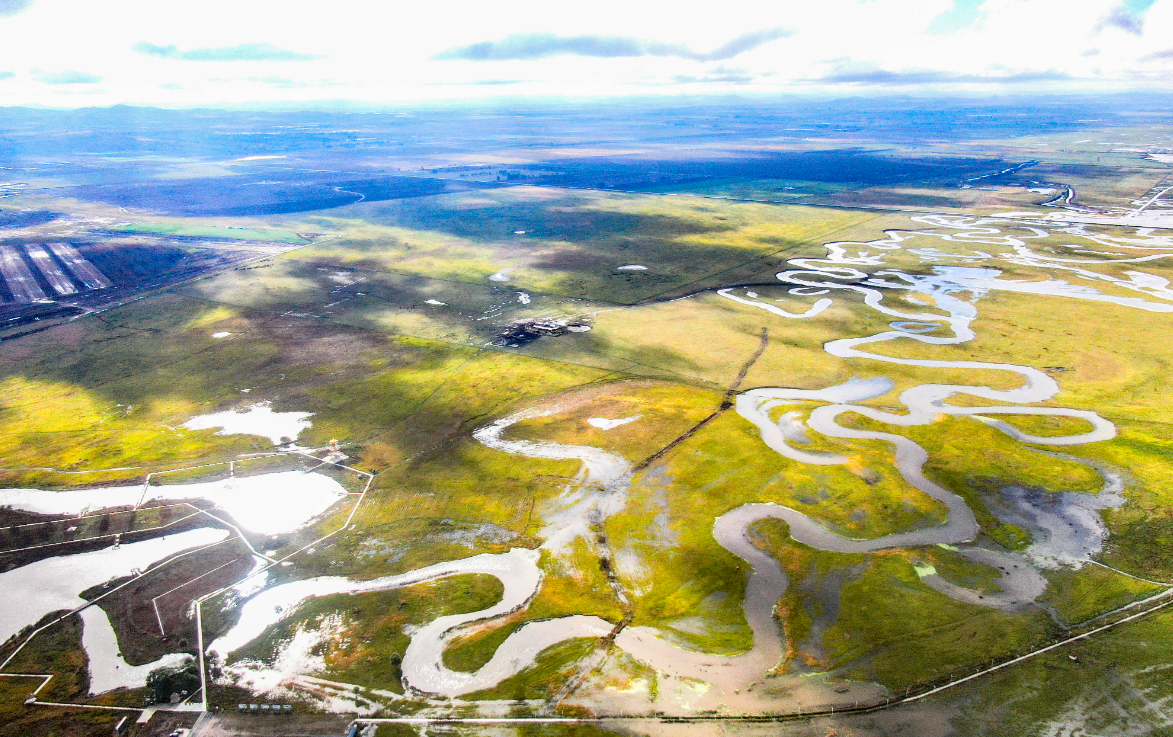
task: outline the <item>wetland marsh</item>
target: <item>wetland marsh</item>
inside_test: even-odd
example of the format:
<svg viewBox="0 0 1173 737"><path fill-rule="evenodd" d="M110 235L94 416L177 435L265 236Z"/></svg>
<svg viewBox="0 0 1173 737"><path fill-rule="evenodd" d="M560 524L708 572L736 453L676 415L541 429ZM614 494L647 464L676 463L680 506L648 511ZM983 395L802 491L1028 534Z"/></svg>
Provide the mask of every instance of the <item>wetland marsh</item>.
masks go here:
<svg viewBox="0 0 1173 737"><path fill-rule="evenodd" d="M1096 164L1092 153L1037 154L1026 137L869 153L761 127L753 143L771 151L666 149L626 155L621 125L603 153L485 148L525 160L507 170L449 162L422 147L384 159L349 150L335 155L365 174L323 171L321 152L234 159L231 183L178 174L164 182L151 161L113 187L80 180L61 193L30 163L28 191L0 200L0 241L11 250L0 341L0 580L26 596L0 603L0 685L52 672L37 699L105 708L141 708L148 676L193 660L205 681L184 708L231 711L255 701L371 718L765 717L888 704L950 686L906 707L962 720L1038 666L1033 658L959 684L961 677L1029 654L1051 664L1049 646L1109 624L1070 648L1118 649L1118 632L1138 630L1155 643L1170 625L1158 611L1172 587L1167 367L1173 360L1173 230L1162 229L1168 163L1146 155ZM1038 730L1086 703L1036 693ZM76 253L109 283L87 283L68 266ZM33 724L37 703L12 706L13 724ZM1163 129L1127 129L1159 148ZM1165 686L1147 685L1153 702L1173 697Z"/></svg>

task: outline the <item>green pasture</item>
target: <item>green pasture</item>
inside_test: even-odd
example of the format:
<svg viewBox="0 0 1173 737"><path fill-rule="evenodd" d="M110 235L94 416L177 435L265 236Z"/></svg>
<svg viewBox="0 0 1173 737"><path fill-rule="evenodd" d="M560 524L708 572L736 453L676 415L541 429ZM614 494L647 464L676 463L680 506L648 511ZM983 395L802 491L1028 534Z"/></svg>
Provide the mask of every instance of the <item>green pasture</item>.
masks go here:
<svg viewBox="0 0 1173 737"><path fill-rule="evenodd" d="M300 261L421 276L450 281L487 285L488 276L510 268L508 286L567 297L628 304L671 292L720 283L725 272L808 243L874 216L867 213L813 208L718 202L697 198L588 192L538 188L508 188L350 207L351 218L315 217L305 220L309 226L332 235L288 257ZM619 271L617 267L636 264L648 267L643 271Z"/></svg>
<svg viewBox="0 0 1173 737"><path fill-rule="evenodd" d="M184 237L279 242L298 244L308 243L306 239L294 232L281 230L213 226L198 224L142 223L131 223L111 227L110 230L116 232L143 233L180 236Z"/></svg>

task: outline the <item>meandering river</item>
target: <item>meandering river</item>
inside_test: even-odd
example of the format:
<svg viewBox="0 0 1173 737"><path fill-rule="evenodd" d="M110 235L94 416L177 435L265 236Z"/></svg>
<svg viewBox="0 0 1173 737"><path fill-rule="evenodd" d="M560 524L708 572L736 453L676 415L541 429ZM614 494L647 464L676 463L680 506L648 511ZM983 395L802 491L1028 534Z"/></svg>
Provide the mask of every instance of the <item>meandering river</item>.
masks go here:
<svg viewBox="0 0 1173 737"><path fill-rule="evenodd" d="M442 651L469 624L497 618L525 607L541 587L540 551L517 549L498 555L482 555L365 583L330 577L285 584L261 593L245 604L238 625L212 645L225 655L255 638L270 624L311 596L392 588L462 573L495 575L506 587L501 602L483 611L442 617L415 631L402 663L405 684L416 691L453 697L490 687L528 667L544 648L569 638L614 635L616 644L634 657L661 671L734 690L760 681L781 659L785 643L772 611L790 583L778 562L755 545L748 531L758 521L769 518L785 520L794 541L821 550L851 553L944 544L971 560L1000 570L1002 591L985 593L958 586L929 569L917 570L925 584L957 600L1012 610L1032 602L1045 591L1046 581L1025 555L973 543L981 528L965 500L925 476L926 450L899 433L856 429L839 424L838 418L851 412L895 428L931 424L939 414L970 416L1021 442L1046 446L1068 446L1113 439L1114 425L1090 410L1032 406L1052 399L1060 389L1057 381L1035 367L1002 363L891 357L867 349L888 341L914 341L927 347L955 345L972 340L977 301L993 289L1111 303L1152 312L1173 312L1173 304L1111 294L1059 280L1024 282L1003 279L999 270L987 267L937 266L928 275L883 268L885 255L916 235L1013 248L1020 262L1064 269L1082 269L1030 251L1024 240L972 219L929 216L914 219L937 230L924 233L889 231L884 239L863 243L829 243L827 259L793 259L777 277L796 296L822 296L805 312L788 311L748 290L721 289L720 296L784 319L813 319L830 307L834 299L822 295L855 293L865 305L893 319L887 331L827 342L823 349L840 358L934 369L1010 372L1021 379L1015 388L929 383L907 389L898 396L906 412L886 412L861 403L891 392L895 382L881 375L815 390L763 386L737 395L736 412L759 429L764 446L791 460L816 466L846 463L843 455L804 449L808 430L830 438L880 440L893 447L896 469L907 483L946 507L945 523L863 539L845 537L806 513L774 503L744 504L717 518L712 529L717 543L752 566L742 607L754 638L751 650L736 656L713 655L680 647L651 627L617 627L597 617L576 616L526 623L505 640L489 663L474 673L453 672L443 666ZM559 412L554 408L522 411L474 431L475 440L498 451L531 458L578 460L582 468L555 507L544 510L543 549L556 553L626 506L632 471L627 460L598 448L505 438L507 430L520 421ZM996 417L1011 415L1066 416L1086 423L1087 431L1063 436L1031 435ZM1164 300L1167 281L1132 271L1129 281L1096 274L1114 286ZM891 307L886 298L901 293L918 296L935 311L910 311ZM1094 524L1086 522L1090 532L1078 537L1082 556L1096 552ZM982 406L961 406L948 403L957 394L988 402ZM929 248L913 251L927 261L938 261L948 255ZM957 255L963 263L989 260L987 252ZM1061 512L1033 515L1053 527ZM1090 513L1104 504L1073 500ZM1012 496L1017 515L1029 508Z"/></svg>

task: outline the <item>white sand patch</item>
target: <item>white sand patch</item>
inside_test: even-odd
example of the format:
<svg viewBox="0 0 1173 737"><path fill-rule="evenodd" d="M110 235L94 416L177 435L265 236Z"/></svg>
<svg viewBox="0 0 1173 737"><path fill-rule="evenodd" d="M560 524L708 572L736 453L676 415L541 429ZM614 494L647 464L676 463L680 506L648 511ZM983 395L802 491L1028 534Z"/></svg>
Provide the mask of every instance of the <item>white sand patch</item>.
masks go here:
<svg viewBox="0 0 1173 737"><path fill-rule="evenodd" d="M632 422L641 418L642 414L620 419L610 419L598 417L588 418L587 423L594 427L603 430L609 430L622 425Z"/></svg>
<svg viewBox="0 0 1173 737"><path fill-rule="evenodd" d="M636 264L631 264L618 267L618 270L631 271L640 271L647 270L647 266Z"/></svg>
<svg viewBox="0 0 1173 737"><path fill-rule="evenodd" d="M348 492L336 481L322 474L289 471L200 483L149 486L144 494L142 485L62 491L50 491L34 489L0 489L0 506L43 514L81 514L88 510L115 507L132 507L142 502L158 499L182 500L206 499L228 514L241 526L250 531L266 534L274 534L295 531L328 509Z"/></svg>
<svg viewBox="0 0 1173 737"><path fill-rule="evenodd" d="M1154 153L1149 155L1151 159L1155 160L1162 163L1169 163L1173 164L1173 153Z"/></svg>
<svg viewBox="0 0 1173 737"><path fill-rule="evenodd" d="M250 406L244 411L233 410L194 417L184 423L182 427L193 430L221 428L217 435L246 434L268 437L276 445L296 440L301 431L310 428L313 424L307 419L313 415L307 412L275 412L265 403L259 403Z"/></svg>
<svg viewBox="0 0 1173 737"><path fill-rule="evenodd" d="M1042 187L1036 187L1034 188L1029 188L1028 191L1030 192L1044 194L1053 194L1056 190L1052 188Z"/></svg>
<svg viewBox="0 0 1173 737"><path fill-rule="evenodd" d="M517 266L508 268L502 269L488 277L490 281L497 282L506 282L510 281L510 273L516 270Z"/></svg>
<svg viewBox="0 0 1173 737"><path fill-rule="evenodd" d="M221 331L212 334L212 337L216 339L220 339L231 336L233 333L225 331Z"/></svg>
<svg viewBox="0 0 1173 737"><path fill-rule="evenodd" d="M523 230L518 230L514 231L515 236L516 235L522 235L526 234L527 231Z"/></svg>
<svg viewBox="0 0 1173 737"><path fill-rule="evenodd" d="M522 304L526 305L530 304L531 300L530 295L523 292L519 292L517 296L517 301Z"/></svg>
<svg viewBox="0 0 1173 737"><path fill-rule="evenodd" d="M427 304L437 306L446 306L446 303L433 299L429 299L424 302Z"/></svg>

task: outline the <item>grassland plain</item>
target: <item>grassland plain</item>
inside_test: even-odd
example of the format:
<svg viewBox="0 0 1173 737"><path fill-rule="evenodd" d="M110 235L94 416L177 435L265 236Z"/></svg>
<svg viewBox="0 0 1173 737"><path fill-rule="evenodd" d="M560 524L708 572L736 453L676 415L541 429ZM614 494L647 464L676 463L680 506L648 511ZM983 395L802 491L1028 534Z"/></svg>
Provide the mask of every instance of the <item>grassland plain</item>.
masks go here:
<svg viewBox="0 0 1173 737"><path fill-rule="evenodd" d="M953 723L956 733L984 737L998 735L1048 735L1077 733L1138 736L1167 734L1173 723L1169 706L1173 699L1173 682L1168 677L1172 655L1173 614L1164 611L1144 620L1140 620L1027 661L930 699L930 704L956 710Z"/></svg>
<svg viewBox="0 0 1173 737"><path fill-rule="evenodd" d="M110 230L118 232L144 233L170 235L193 238L208 238L238 240L250 240L291 243L300 245L309 242L304 238L295 232L260 228L226 227L207 225L198 225L182 223L131 223L112 226Z"/></svg>
<svg viewBox="0 0 1173 737"><path fill-rule="evenodd" d="M852 537L873 537L899 529L937 524L944 520L939 504L909 488L891 472L867 481L861 467L844 466L811 467L763 452L757 430L729 411L664 456L631 486L633 498L643 502L630 513L609 520L607 529L615 549L631 549L638 563L632 571L619 570L629 577L629 586L642 593L636 601L637 622L670 625L672 620L692 616L713 620L711 630L718 641L723 628L737 626L742 642L726 644L723 649L749 646L740 608L748 565L718 545L712 534L712 521L740 504L773 501L812 514L836 530Z"/></svg>
<svg viewBox="0 0 1173 737"><path fill-rule="evenodd" d="M623 603L616 597L605 573L601 570L599 552L580 539L556 556L544 551L539 563L545 573L541 589L525 609L503 619L470 628L452 641L444 654L444 662L450 668L461 671L475 671L489 661L500 644L526 622L578 614L594 615L618 625L625 615ZM562 658L568 653L577 653L576 661L591 649L575 648L567 650L546 664L557 663L559 668L568 668L573 662ZM488 690L503 698L516 697L498 688ZM515 686L524 676L520 674L510 680Z"/></svg>
<svg viewBox="0 0 1173 737"><path fill-rule="evenodd" d="M275 313L288 313L323 321L375 331L468 345L480 346L497 338L503 326L522 319L588 314L611 305L589 301L520 290L505 284L473 284L345 267L324 267L311 262L270 259L253 268L225 273L181 289L184 294L222 304Z"/></svg>
<svg viewBox="0 0 1173 737"><path fill-rule="evenodd" d="M1056 491L1095 491L1099 485L1098 475L1088 466L1043 455L1015 444L1004 436L997 437L987 428L979 426L972 420L943 420L930 428L914 429L912 435L929 449L932 462L929 471L963 493L965 484L974 483L988 488L990 483L1025 483ZM1074 310L1088 313L1090 319L1083 322L1087 330L1081 335L1073 335L1072 331L1035 328L1039 333L1071 337L1071 345L1087 351L1092 345L1084 338L1118 335L1133 317L1122 308L1100 309L1100 305L1076 303ZM1020 342L1012 350L1002 345L995 356L976 355L969 344L945 350L953 358L975 360L997 360L1029 364L1052 363L1045 352L1049 347ZM1087 578L1099 578L1100 574L1089 569L1077 583L1066 583L1055 577L1052 597L1070 607L1083 597L1080 588L1101 585L1087 582ZM1136 598L1145 589L1131 584L1123 577L1116 576L1104 596L1104 607L1110 599L1115 605ZM944 570L954 569L953 574L965 578L989 581L990 571L956 560L949 562L937 559ZM1000 533L1003 542L1014 545L1013 531L997 523L984 509L980 499L971 492L967 496L996 536ZM931 374L940 383L978 383L972 374L964 379L950 377L948 371L934 370L926 373L914 368L913 373ZM1019 309L1027 299L1019 296L996 293L983 298L982 309L990 302L1013 300ZM998 381L985 381L986 376L994 377L998 372L986 372L978 382L999 386L1008 381L1007 388L1014 385L1015 377L1003 374ZM1106 311L1121 321L1111 328L1095 318ZM923 355L924 349L915 345L911 351L892 351L894 355L908 356ZM1052 320L1069 320L1070 314L1051 309L1047 315ZM628 321L625 326L638 335L644 326L636 321ZM1036 422L1039 426L1048 425L1051 432L1061 431L1060 422ZM1014 276L1039 276L1037 271L1014 269ZM748 347L753 330L742 330L742 342ZM1011 638L1007 651L1027 640ZM978 322L979 333L997 319ZM1085 406L1101 406L1102 394ZM976 448L993 448L993 453L975 453ZM605 328L599 329L600 319L594 339L606 334ZM956 652L950 656L955 664L963 662ZM1068 395L1061 395L1063 405L1072 404ZM970 569L964 576L956 570L958 566ZM706 337L705 346L712 346L711 333ZM664 338L665 330L649 331ZM731 360L725 369L726 375L732 372ZM1041 635L1036 624L1033 639ZM1101 356L1110 351L1108 346L1103 346ZM758 366L769 365L764 356ZM824 386L834 382L824 381L817 385ZM916 383L923 383L925 378L918 377ZM906 566L905 575L911 574L911 569ZM949 606L958 606L952 602L944 602ZM975 458L980 467L973 467ZM1115 421L1119 418L1109 413ZM1077 384L1079 377L1072 377Z"/></svg>
<svg viewBox="0 0 1173 737"><path fill-rule="evenodd" d="M27 337L0 358L6 390L2 415L5 466L25 478L44 472L18 470L22 467L50 467L71 470L133 466L124 477L142 477L141 467L190 465L191 461L272 449L267 440L174 428L192 416L214 409L270 401L276 409L296 409L314 412L314 427L301 439L320 445L335 435L349 441L370 439L409 415L428 411L422 404L454 369L476 354L473 349L389 336L166 295L105 313L102 320L76 322ZM540 362L499 355L498 369L517 359L534 367ZM232 332L229 338L212 338L213 332Z"/></svg>
<svg viewBox="0 0 1173 737"><path fill-rule="evenodd" d="M887 330L887 319L848 296L812 320L788 321L713 295L622 307L665 291L675 294L731 278L800 313L812 300L788 294L773 276L789 256L823 257L822 239L877 239L886 227L923 228L906 217L673 198L517 188L350 208L346 218L302 218L305 226L337 235L256 270L232 272L7 344L1 360L0 454L8 468L108 469L102 480L141 478L142 471L272 449L267 440L173 429L193 414L269 400L276 409L314 412L313 426L300 441L314 446L338 436L358 467L379 472L354 526L273 573L274 582L329 573L370 578L477 553L540 545L542 512L561 495L578 462L515 458L471 439L471 430L529 405L561 406L555 414L516 424L509 437L598 446L639 464L710 413L769 330L766 346L742 385L822 388L858 376L892 377L896 391L867 404L889 408L897 391L928 382L1014 387L1020 378L1006 372L920 368L833 357L821 348L826 341ZM635 475L626 508L601 526L623 588L633 597L632 624L652 624L686 647L733 655L751 645L741 606L748 566L712 540L712 520L744 502L775 501L803 511L856 538L939 523L944 510L895 474L890 447L880 442L816 439L808 448L851 455L849 464L814 469L766 452L754 427L727 411ZM780 522L757 528L792 580L780 607L792 650L783 668L834 672L900 689L1042 641L1058 626L1042 612L1012 615L958 603L922 584L916 566L929 566L958 584L993 591L996 572L940 547L850 556L813 551L789 541ZM1060 367L1058 404L1096 410L1117 424L1121 438L1076 451L1128 473L1130 506L1110 513L1112 564L1143 575L1164 575L1169 548L1166 494L1169 419L1159 401L1169 322L1147 321L1151 344L1106 342L1131 330L1136 313L1112 306L993 291L978 302L977 339L955 347L891 344L874 350L895 356L987 360ZM341 617L343 635L316 653L332 676L368 687L397 689L389 653L404 650L407 625L494 600L496 581L472 577L359 597L324 597L270 631L247 652L270 661L297 627L322 627L328 617ZM1095 491L1101 479L1088 465L1043 455L972 419L946 418L905 433L929 450L928 475L966 497L991 538L1011 548L1027 544L1025 532L996 521L985 499L1009 482L1053 491ZM561 555L543 554L543 588L523 613L469 633L445 653L450 667L475 670L524 620L591 613L618 623L625 613L602 572L595 543L581 540ZM484 331L468 325L470 315L491 309L503 294L485 286L488 275L516 266L505 295L533 287L534 303L520 317L553 309L590 312L594 330L535 342L518 352L479 348ZM1053 575L1046 602L1067 625L1138 597L1150 589L1089 565ZM553 694L592 644L573 640L548 651L534 668L477 697L532 698ZM39 470L15 470L5 484L76 485L76 479ZM637 416L640 420L603 432L585 420ZM1005 278L1038 278L1044 271L1007 262ZM664 277L641 283L643 272L616 272L625 263L644 264ZM425 299L451 303L460 319L424 310ZM891 263L911 273L928 273L930 265L895 256ZM1015 420L1021 427L1067 432L1062 422ZM345 513L342 509L304 535L335 529ZM223 631L231 617L211 614L206 634ZM1059 237L1038 242L1047 248L1065 245Z"/></svg>
<svg viewBox="0 0 1173 737"><path fill-rule="evenodd" d="M36 680L2 678L0 682L0 713L5 717L0 724L0 734L4 737L46 737L106 735L112 734L114 726L127 714L111 711L71 709L67 710L48 709L41 706L25 706L22 701L36 685Z"/></svg>
<svg viewBox="0 0 1173 737"><path fill-rule="evenodd" d="M243 660L276 661L279 657L283 646L299 632L320 633L308 651L309 656L322 659L325 677L364 687L403 693L399 661L410 640L410 631L444 615L475 611L489 607L501 598L502 585L498 580L490 576L464 575L421 584L404 589L355 595L341 594L313 599L299 609L296 615L270 627L256 640L231 655L225 664L229 666Z"/></svg>
<svg viewBox="0 0 1173 737"><path fill-rule="evenodd" d="M1048 404L1092 409L1117 425L1119 435L1115 440L1080 447L1076 454L1122 471L1129 481L1128 506L1105 512L1111 534L1106 561L1140 575L1167 580L1173 575L1165 546L1173 521L1168 515L1171 470L1167 461L1173 438L1169 429L1173 420L1161 389L1172 355L1173 321L1159 317L1145 321L1144 335L1134 342L1117 340L1117 336L1135 334L1135 312L1122 306L1065 300L1060 308L1059 298L1037 298L997 291L981 299L975 339L962 345L933 348L935 356L959 360L989 360L1054 367L1062 391ZM1042 486L1055 490L1086 490L1091 479L1086 472L1060 471L1065 465L1053 457L1037 455L1033 464L1048 473L1060 472L1071 487ZM924 348L892 342L878 352L899 357L924 356ZM940 455L929 445L930 455L936 463ZM1004 475L998 478L1009 482L1012 477Z"/></svg>
<svg viewBox="0 0 1173 737"><path fill-rule="evenodd" d="M528 291L628 304L695 284L739 266L779 251L814 241L825 235L869 218L871 214L840 210L714 202L703 199L603 193L527 186L349 207L359 220L314 218L306 224L333 236L290 254L288 258L479 284L506 267L511 284ZM618 266L645 265L647 271L619 272ZM687 261L678 258L682 250L689 254Z"/></svg>
<svg viewBox="0 0 1173 737"><path fill-rule="evenodd" d="M1091 620L1104 612L1128 605L1140 599L1157 594L1163 587L1150 582L1129 577L1115 570L1095 565L1088 565L1078 570L1060 569L1045 572L1051 586L1040 600L1042 604L1048 606L1061 623L1069 626Z"/></svg>
<svg viewBox="0 0 1173 737"><path fill-rule="evenodd" d="M1129 160L1127 168L1106 168L1098 163L1092 166L1079 163L1048 163L1029 169L1029 175L1046 181L1066 184L1075 190L1078 204L1094 207L1132 209L1134 200L1168 176L1170 169L1139 157Z"/></svg>
<svg viewBox="0 0 1173 737"><path fill-rule="evenodd" d="M713 542L708 521L743 502L775 500L818 515L852 536L874 536L891 530L941 522L934 503L899 482L861 479L867 472L860 466L818 471L813 479L810 468L759 452L760 440L731 414L714 423L633 482L627 508L605 525L610 544L617 552L620 577L636 596L636 621L673 629L674 623L688 631L673 632L674 637L701 649L735 653L750 645L740 609L745 567ZM605 392L594 391L596 402L583 402L572 393L551 401L552 406L567 405L567 412L518 423L513 432L519 437L595 445L638 461L675 432L671 427L660 429L656 410L666 404L656 400L668 387L636 383ZM547 613L536 604L528 613L459 641L447 654L452 667L475 668L487 660L499 642L521 622ZM995 571L931 549L920 555L965 585L988 584ZM590 416L627 416L647 411L651 425L638 421L603 433L583 421ZM696 407L671 424L675 429L719 404L720 394L695 389ZM1003 469L994 458L988 464L1002 474L1021 477L1017 468ZM882 460L887 449L872 447L863 451ZM904 573L913 575L913 559L905 559ZM560 572L553 570L547 584L560 579ZM559 614L575 611L570 607L550 611ZM1086 467L1072 463L1074 470L1086 472ZM683 396L676 389L677 407ZM906 585L920 586L913 577ZM826 490L835 489L835 499Z"/></svg>
<svg viewBox="0 0 1173 737"><path fill-rule="evenodd" d="M86 654L81 645L82 622L79 616L74 615L63 618L61 622L44 630L30 641L12 661L10 672L33 673L48 672L55 676L37 696L45 700L65 701L85 695L89 685ZM49 624L69 612L55 612L45 616L32 628L35 629ZM14 642L5 643L3 654L6 659L15 649ZM39 683L34 683L25 693L31 692Z"/></svg>
<svg viewBox="0 0 1173 737"><path fill-rule="evenodd" d="M538 656L533 665L522 672L502 681L493 688L471 694L469 698L484 699L511 699L517 701L534 699L550 701L578 672L579 663L599 646L597 640L586 638L578 638L564 641L545 650Z"/></svg>
<svg viewBox="0 0 1173 737"><path fill-rule="evenodd" d="M780 605L784 613L806 608L808 622L825 613L825 605L808 607L810 596L803 596L803 583L820 570L840 570L851 565L852 575L838 584L835 617L820 622L821 636L811 642L812 626L800 617L790 634L806 645L806 653L797 653L807 665L816 664L847 677L878 682L895 692L910 686L942 678L987 659L999 659L1035 644L1045 643L1052 627L1044 613L1013 614L959 602L922 585L912 563L941 559L940 551L896 550L862 556L815 553L816 561L806 563L811 553L804 550L795 556L797 545L789 540L782 522L760 522L756 529L766 547L792 572L801 576ZM979 587L991 585L988 571L957 558L942 567L960 583L976 583ZM912 642L918 655L914 658L907 656ZM810 656L813 651L826 659L820 663Z"/></svg>
<svg viewBox="0 0 1173 737"><path fill-rule="evenodd" d="M706 181L669 187L665 191L721 199L754 201L814 207L843 207L880 210L909 211L931 210L935 212L970 214L990 208L1023 207L1040 204L1051 197L1029 192L1025 186L1010 187L1003 186L992 192L989 188L958 189L956 185L874 186L857 183L834 183L798 180L748 180L728 179Z"/></svg>

